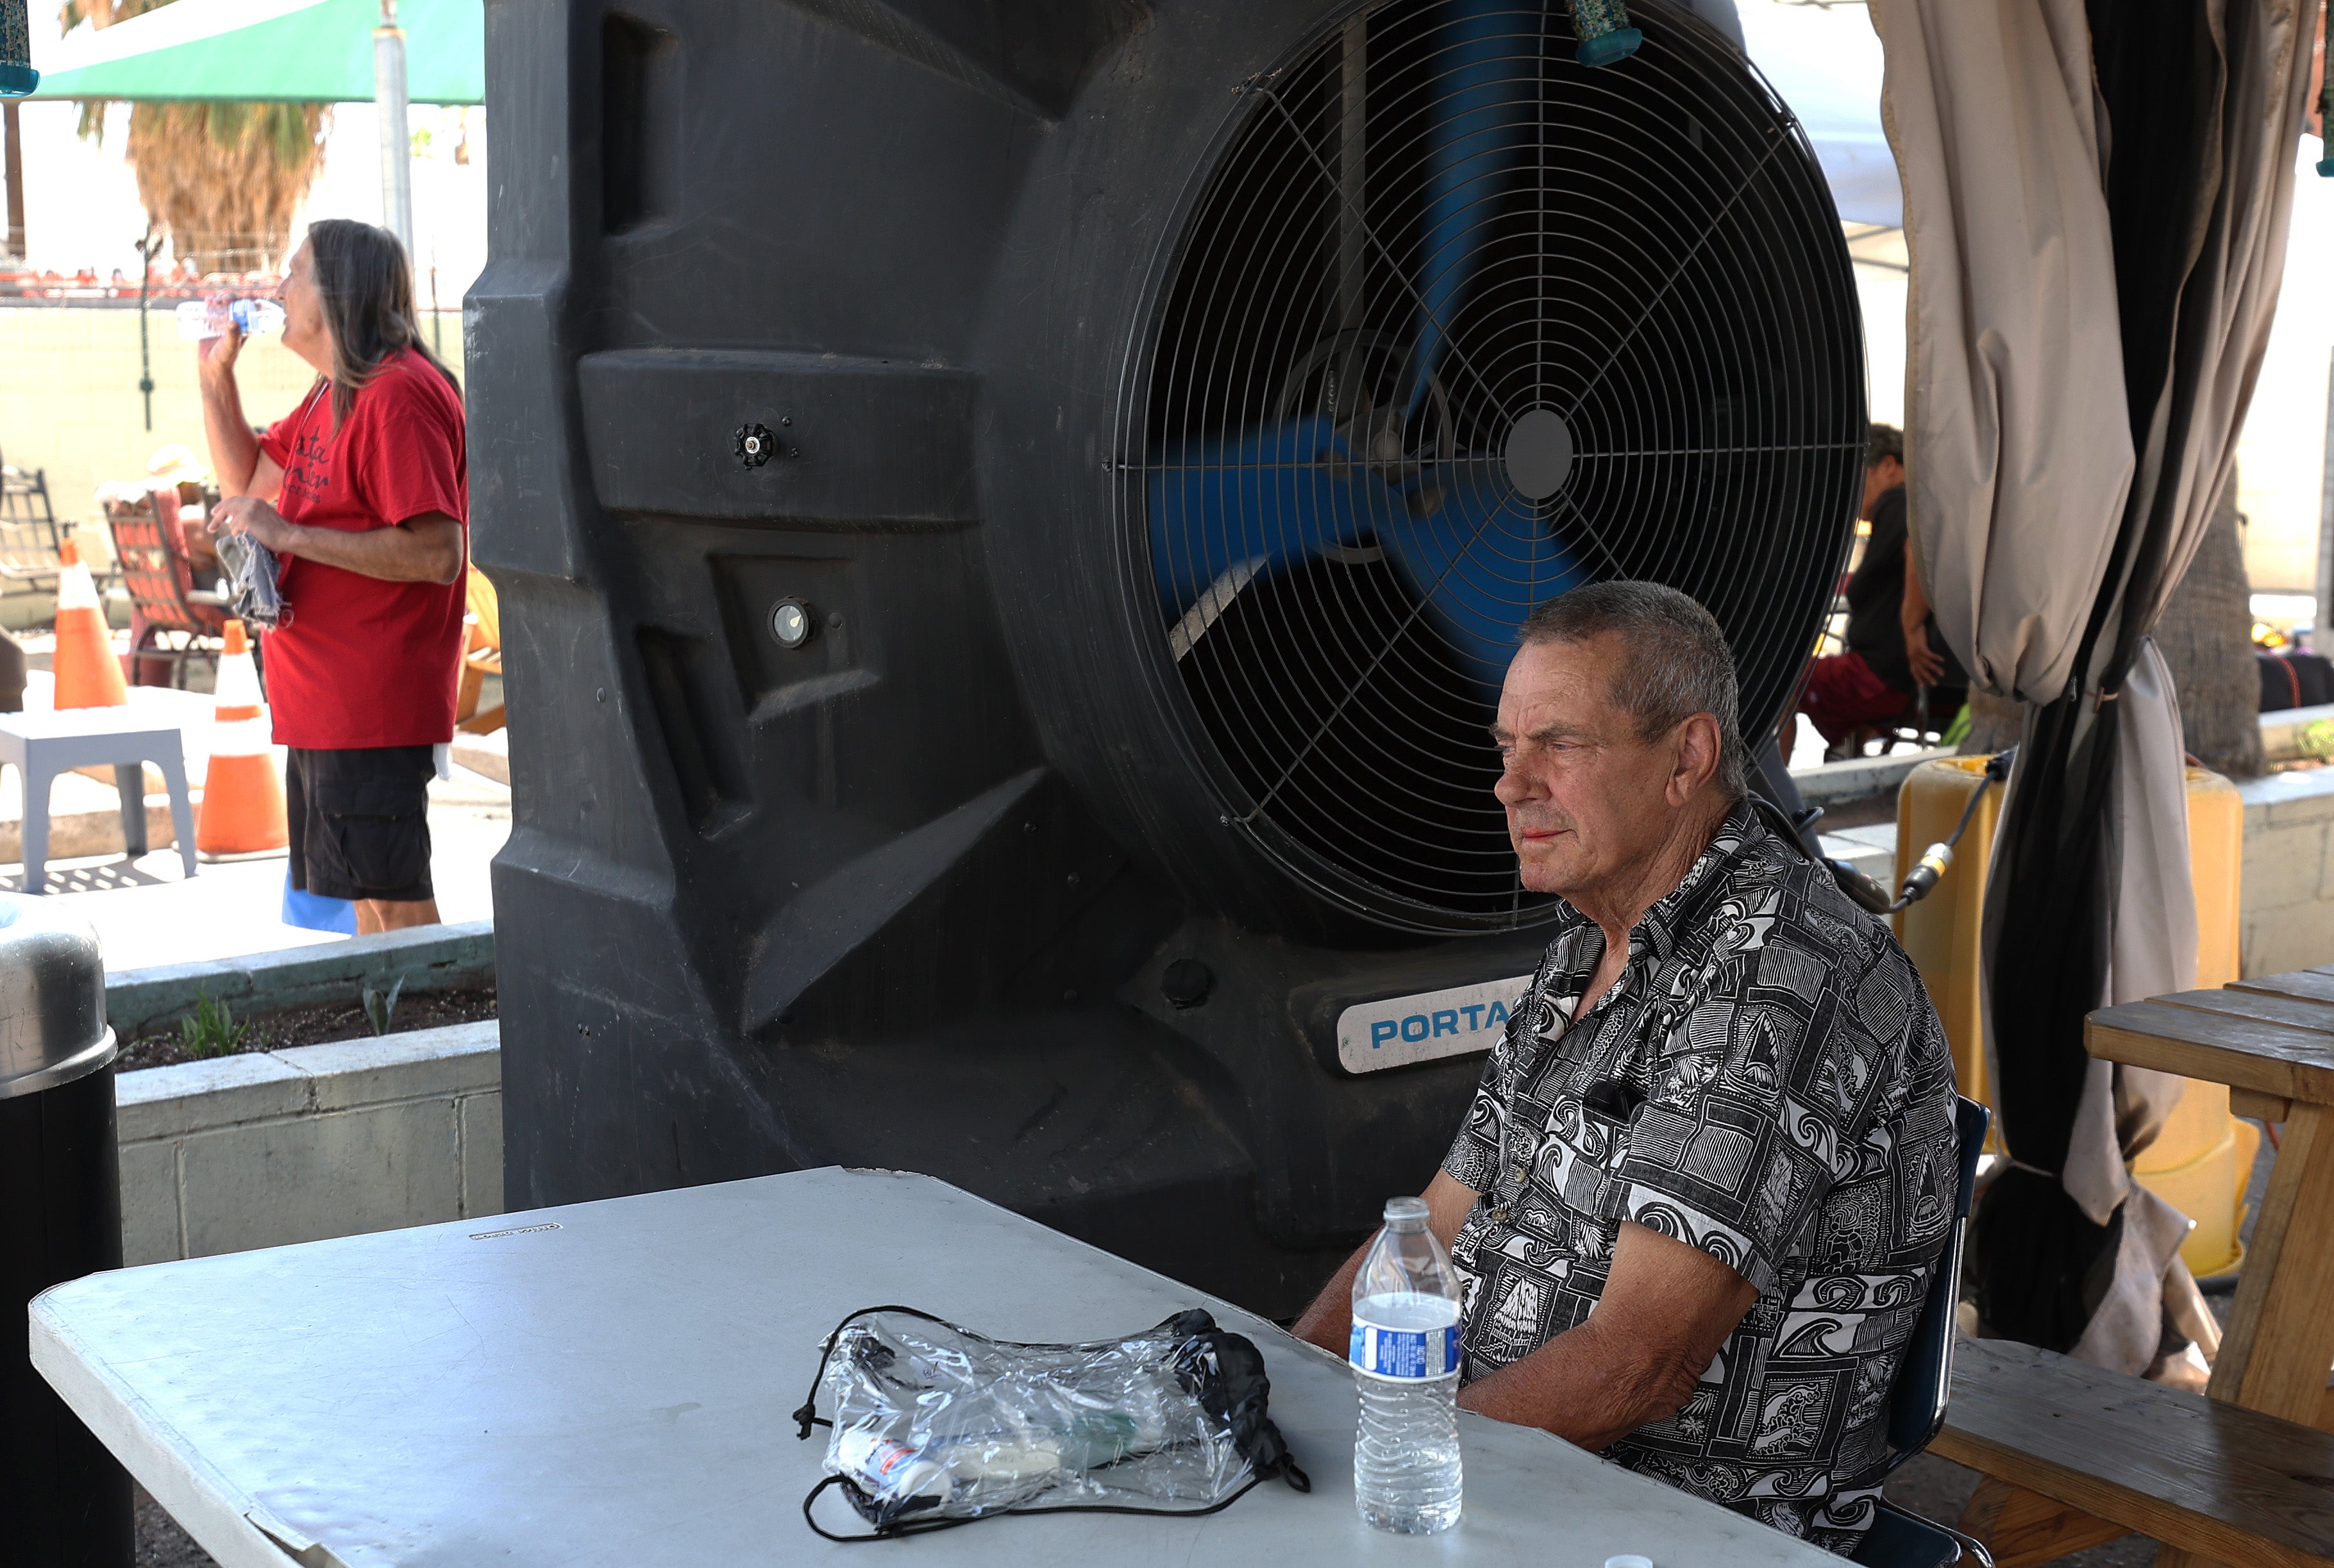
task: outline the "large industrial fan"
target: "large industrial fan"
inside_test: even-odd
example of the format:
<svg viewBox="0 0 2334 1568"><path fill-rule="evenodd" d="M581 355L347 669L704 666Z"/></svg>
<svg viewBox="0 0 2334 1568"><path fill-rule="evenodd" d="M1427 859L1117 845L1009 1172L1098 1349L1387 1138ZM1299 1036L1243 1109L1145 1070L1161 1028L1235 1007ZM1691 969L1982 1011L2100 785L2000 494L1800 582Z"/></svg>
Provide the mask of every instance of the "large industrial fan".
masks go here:
<svg viewBox="0 0 2334 1568"><path fill-rule="evenodd" d="M1423 1184L1537 951L1548 909L1517 883L1487 731L1519 621L1566 586L1625 574L1673 582L1711 606L1737 649L1749 732L1778 719L1828 602L1863 474L1863 369L1852 278L1824 182L1793 120L1722 36L1657 0L1633 6L1634 54L1604 33L1609 10L1514 0L923 3L716 6L699 0L525 0L489 12L499 156L546 174L500 207L469 337L479 555L505 590L517 825L497 874L510 1202L553 1202L831 1161L921 1169L1264 1309L1288 1311L1388 1194Z"/></svg>

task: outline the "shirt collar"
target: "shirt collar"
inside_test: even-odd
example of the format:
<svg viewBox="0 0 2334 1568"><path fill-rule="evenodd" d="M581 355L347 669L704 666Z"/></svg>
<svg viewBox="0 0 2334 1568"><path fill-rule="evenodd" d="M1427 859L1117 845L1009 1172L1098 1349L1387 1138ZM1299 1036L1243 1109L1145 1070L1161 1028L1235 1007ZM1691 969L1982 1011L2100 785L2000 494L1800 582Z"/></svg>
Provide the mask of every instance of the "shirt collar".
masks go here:
<svg viewBox="0 0 2334 1568"><path fill-rule="evenodd" d="M1737 802L1728 812L1712 839L1674 889L1649 907L1630 931L1630 953L1615 993L1626 984L1630 976L1645 958L1661 964L1671 959L1682 937L1698 923L1712 897L1728 883L1727 869L1741 851L1765 832L1748 799ZM1576 909L1574 919L1586 922Z"/></svg>

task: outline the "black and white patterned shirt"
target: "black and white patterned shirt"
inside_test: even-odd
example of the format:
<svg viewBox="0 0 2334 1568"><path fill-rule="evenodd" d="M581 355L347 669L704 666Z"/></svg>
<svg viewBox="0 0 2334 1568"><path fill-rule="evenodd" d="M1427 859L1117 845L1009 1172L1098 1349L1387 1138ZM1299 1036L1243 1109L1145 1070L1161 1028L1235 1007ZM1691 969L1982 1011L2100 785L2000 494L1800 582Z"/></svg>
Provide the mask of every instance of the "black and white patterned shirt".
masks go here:
<svg viewBox="0 0 2334 1568"><path fill-rule="evenodd" d="M1517 1361L1587 1317L1603 1292L1620 1223L1628 1220L1694 1245L1741 1273L1760 1294L1681 1410L1612 1445L1606 1457L1842 1554L1853 1551L1871 1520L1885 1458L1887 1400L1953 1219L1958 1166L1953 1070L1944 1034L1912 963L1875 918L1852 904L1830 880L1738 805L1680 885L1637 922L1622 976L1583 1017L1573 1018L1605 948L1598 927L1569 911L1488 1067L1444 1169L1480 1195L1452 1248L1463 1281L1462 1377L1470 1380Z"/></svg>

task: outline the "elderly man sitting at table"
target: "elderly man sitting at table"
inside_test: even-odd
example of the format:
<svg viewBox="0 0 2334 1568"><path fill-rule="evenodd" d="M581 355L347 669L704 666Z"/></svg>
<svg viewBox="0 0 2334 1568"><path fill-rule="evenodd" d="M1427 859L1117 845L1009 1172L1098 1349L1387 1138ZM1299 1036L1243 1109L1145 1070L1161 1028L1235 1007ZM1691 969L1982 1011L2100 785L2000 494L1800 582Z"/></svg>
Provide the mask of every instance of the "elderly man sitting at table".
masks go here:
<svg viewBox="0 0 2334 1568"><path fill-rule="evenodd" d="M1953 1218L1957 1164L1953 1069L1944 1034L1912 963L1886 929L1750 808L1732 659L1715 620L1690 597L1651 582L1611 582L1573 591L1537 609L1524 623L1492 731L1505 764L1498 786L1526 888L1559 898L1554 936L1424 1200L1463 1280L1461 1408L1546 1429L1625 1465L1839 1553L1853 1552L1874 1514L1890 1390ZM1308 1341L1344 1352L1357 1252L1295 1327Z"/></svg>

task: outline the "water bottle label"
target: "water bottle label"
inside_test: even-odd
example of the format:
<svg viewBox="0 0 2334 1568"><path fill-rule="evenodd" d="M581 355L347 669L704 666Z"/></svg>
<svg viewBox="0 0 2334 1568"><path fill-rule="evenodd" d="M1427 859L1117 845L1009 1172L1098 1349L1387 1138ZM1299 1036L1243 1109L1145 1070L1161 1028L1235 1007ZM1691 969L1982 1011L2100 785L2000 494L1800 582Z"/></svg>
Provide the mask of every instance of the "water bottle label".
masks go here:
<svg viewBox="0 0 2334 1568"><path fill-rule="evenodd" d="M1424 1330L1388 1329L1355 1320L1349 1337L1349 1362L1362 1374L1394 1380L1432 1380L1456 1375L1460 1369L1460 1330L1457 1324Z"/></svg>

